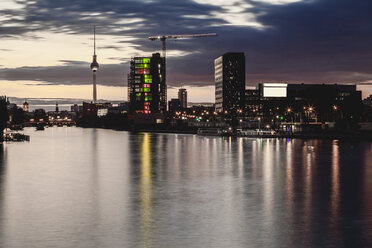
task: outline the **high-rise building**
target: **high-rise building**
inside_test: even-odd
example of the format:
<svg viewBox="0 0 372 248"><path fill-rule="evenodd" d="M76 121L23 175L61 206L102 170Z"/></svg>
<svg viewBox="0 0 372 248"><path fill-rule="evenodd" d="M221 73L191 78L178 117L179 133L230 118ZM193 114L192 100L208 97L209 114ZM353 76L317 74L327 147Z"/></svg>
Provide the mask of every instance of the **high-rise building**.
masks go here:
<svg viewBox="0 0 372 248"><path fill-rule="evenodd" d="M99 67L99 65L97 61L96 49L95 36L95 25L94 28L94 50L93 61L90 66L90 67L93 73L93 103L96 103L97 101L96 81L96 73Z"/></svg>
<svg viewBox="0 0 372 248"><path fill-rule="evenodd" d="M179 88L178 95L178 99L180 100L181 104L181 108L187 108L187 90L183 88L181 88L180 90Z"/></svg>
<svg viewBox="0 0 372 248"><path fill-rule="evenodd" d="M165 69L165 61L163 56L162 58L158 52L149 57L135 57L131 59L130 66L130 72L128 75L128 99L130 102L130 113L137 113L149 114L153 113L162 113L166 111L166 103L167 96L166 91L167 89L164 75Z"/></svg>
<svg viewBox="0 0 372 248"><path fill-rule="evenodd" d="M245 90L245 58L244 53L233 53L229 52L214 60L215 70L215 97L216 111L220 112L224 111L228 111L230 113L244 108Z"/></svg>

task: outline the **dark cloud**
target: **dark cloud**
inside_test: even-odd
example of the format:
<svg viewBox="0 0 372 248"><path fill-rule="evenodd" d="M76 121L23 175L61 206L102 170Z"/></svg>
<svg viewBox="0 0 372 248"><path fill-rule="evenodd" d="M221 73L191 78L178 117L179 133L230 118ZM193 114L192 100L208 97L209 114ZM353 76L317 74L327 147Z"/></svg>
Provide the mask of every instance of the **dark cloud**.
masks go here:
<svg viewBox="0 0 372 248"><path fill-rule="evenodd" d="M312 0L283 5L272 5L246 0L252 7L246 10L246 14L255 13L257 20L265 29L260 29L246 26L230 25L223 19L218 18L212 13L229 14L227 10L219 6L199 4L190 0L178 1L142 1L96 0L64 1L36 0L25 4L24 10L12 10L0 11L1 15L14 16L4 23L21 25L13 28L0 28L1 37L12 37L35 31L45 30L75 34L91 34L93 24L97 24L97 33L139 38L133 42L124 39L101 49L113 49L120 50L122 46L121 42L137 44L148 55L162 47L159 41L151 42L145 38L151 35L162 34L199 33L214 32L218 33L218 37L187 40L167 41L167 47L171 50L180 50L190 54L185 56L171 57L167 60L168 80L169 84L174 86L182 84L197 85L213 85L213 60L225 52L234 51L243 51L246 56L247 82L274 81L325 83L341 82L346 83L368 81L372 72L372 50L370 46L372 39L372 2L364 0ZM0 69L0 77L9 80L40 80L56 84L89 84L91 80L91 73L89 69L89 57L87 63L67 61L63 66L4 69ZM128 63L116 65L102 65L99 72L100 83L108 85L125 85Z"/></svg>
<svg viewBox="0 0 372 248"><path fill-rule="evenodd" d="M40 81L44 83L41 85L86 85L92 83L92 73L90 69L90 63L77 61L63 61L64 65L59 66L37 67L23 67L11 69L8 68L0 69L0 79L15 81L23 80ZM127 66L122 64L114 65L105 64L100 66L99 72L97 78L97 83L108 86L126 86L126 75L125 71Z"/></svg>

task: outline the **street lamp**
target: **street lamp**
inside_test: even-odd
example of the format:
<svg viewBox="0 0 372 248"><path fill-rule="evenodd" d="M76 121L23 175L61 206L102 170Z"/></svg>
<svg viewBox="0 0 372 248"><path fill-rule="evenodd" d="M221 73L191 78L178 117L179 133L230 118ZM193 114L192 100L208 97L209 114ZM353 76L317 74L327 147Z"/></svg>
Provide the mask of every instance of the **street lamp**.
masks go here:
<svg viewBox="0 0 372 248"><path fill-rule="evenodd" d="M261 119L262 118L258 117L259 124L258 128L259 126L259 131L260 129L260 127Z"/></svg>
<svg viewBox="0 0 372 248"><path fill-rule="evenodd" d="M343 118L343 113L341 109L336 105L333 105L334 115L334 122L336 118L336 114L339 110L340 111L341 119Z"/></svg>
<svg viewBox="0 0 372 248"><path fill-rule="evenodd" d="M316 112L314 107L310 106L308 108L308 115L309 117L311 113L314 113L315 115L315 122L318 122L317 116L317 112Z"/></svg>
<svg viewBox="0 0 372 248"><path fill-rule="evenodd" d="M292 111L292 109L291 108L287 108L287 112L289 116ZM293 119L291 115L291 120L293 123Z"/></svg>

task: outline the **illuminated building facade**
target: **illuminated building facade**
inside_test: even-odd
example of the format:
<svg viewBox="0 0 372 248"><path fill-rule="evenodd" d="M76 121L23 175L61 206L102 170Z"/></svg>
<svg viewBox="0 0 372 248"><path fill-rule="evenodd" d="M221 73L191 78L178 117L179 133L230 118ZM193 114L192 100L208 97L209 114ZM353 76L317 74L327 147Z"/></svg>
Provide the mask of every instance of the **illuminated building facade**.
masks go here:
<svg viewBox="0 0 372 248"><path fill-rule="evenodd" d="M224 55L216 59L214 63L215 67L215 97L216 111L219 112L225 111L229 111L229 112L244 108L245 94L245 57L244 53L225 53Z"/></svg>
<svg viewBox="0 0 372 248"><path fill-rule="evenodd" d="M133 113L149 114L154 113L162 113L166 111L166 101L167 97L166 93L165 70L165 61L163 57L162 58L158 52L149 57L133 57L130 63L130 72L128 75L128 99L130 102L130 112Z"/></svg>

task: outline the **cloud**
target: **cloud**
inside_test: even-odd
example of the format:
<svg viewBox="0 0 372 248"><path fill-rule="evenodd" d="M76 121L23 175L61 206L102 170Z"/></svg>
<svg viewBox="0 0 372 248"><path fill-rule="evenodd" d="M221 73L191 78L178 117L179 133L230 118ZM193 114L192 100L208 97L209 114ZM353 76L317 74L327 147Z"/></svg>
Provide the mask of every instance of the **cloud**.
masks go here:
<svg viewBox="0 0 372 248"><path fill-rule="evenodd" d="M246 52L247 82L276 81L324 83L369 81L372 70L372 51L370 47L372 40L372 17L370 13L372 2L363 0L248 0L218 1L200 0L168 1L164 0L152 1L125 1L107 0L103 5L101 0L63 1L35 0L33 1L19 1L17 8L0 9L0 15L6 17L3 22L6 26L0 27L0 39L27 36L31 37L40 31L53 33L84 34L92 34L92 24L96 24L100 35L111 37L112 44L107 43L111 40L107 38L100 48L101 56L107 49L119 52L112 59L123 61L123 64L102 64L98 75L100 83L106 85L125 85L129 57L136 55L148 55L161 49L160 41L151 42L146 38L151 35L166 34L218 33L218 37L174 41L168 40L167 80L170 86L185 85L213 85L213 59L229 51ZM55 84L90 84L91 74L88 61L63 61L63 65L57 66L6 68L0 69L0 78L10 80L39 80ZM124 49L131 47L130 54Z"/></svg>
<svg viewBox="0 0 372 248"><path fill-rule="evenodd" d="M92 73L90 69L90 63L79 61L60 61L64 63L60 66L28 67L10 68L4 68L0 69L0 80L16 81L25 80L42 82L41 85L88 85L92 83ZM97 75L97 82L99 85L112 86L126 86L126 74L122 73L126 70L127 66L122 64L114 65L109 65L101 65Z"/></svg>

